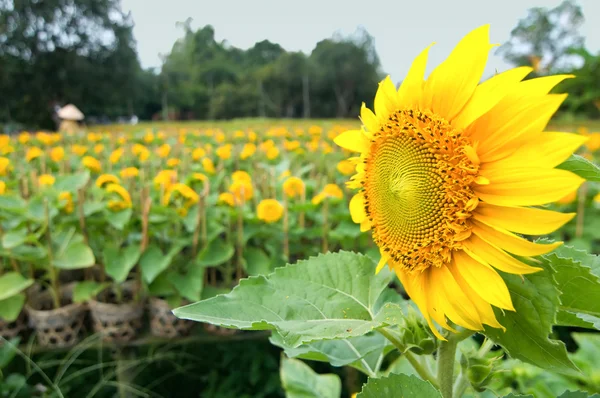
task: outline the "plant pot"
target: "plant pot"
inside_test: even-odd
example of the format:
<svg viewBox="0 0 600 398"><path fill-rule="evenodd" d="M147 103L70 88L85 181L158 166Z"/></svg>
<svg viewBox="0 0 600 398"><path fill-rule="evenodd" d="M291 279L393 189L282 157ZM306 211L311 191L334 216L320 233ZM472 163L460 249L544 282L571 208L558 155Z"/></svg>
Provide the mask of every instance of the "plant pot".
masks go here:
<svg viewBox="0 0 600 398"><path fill-rule="evenodd" d="M152 336L167 338L184 337L189 335L195 323L196 322L177 318L172 312L172 310L167 301L154 297L150 299L149 307L150 309L150 327Z"/></svg>
<svg viewBox="0 0 600 398"><path fill-rule="evenodd" d="M80 340L82 330L86 311L86 305L78 303L71 303L72 291L73 285L62 287L60 294L62 306L57 309L53 309L53 304L52 297L49 291L38 291L30 294L29 303L25 306L29 317L29 326L35 330L38 343L43 346L53 348L68 347L77 344Z"/></svg>
<svg viewBox="0 0 600 398"><path fill-rule="evenodd" d="M11 322L6 321L0 318L0 337L8 340L14 338L18 336L23 336L25 331L28 329L27 324L27 319L25 311L21 311L18 317L15 321Z"/></svg>
<svg viewBox="0 0 600 398"><path fill-rule="evenodd" d="M132 300L124 303L119 303L111 302L115 298L107 295L105 302L94 300L90 300L88 304L90 311L94 329L96 332L101 334L104 341L109 342L124 343L132 341L137 336L143 325L144 305L143 301L137 302L133 302L132 286L126 283L123 286L123 298Z"/></svg>

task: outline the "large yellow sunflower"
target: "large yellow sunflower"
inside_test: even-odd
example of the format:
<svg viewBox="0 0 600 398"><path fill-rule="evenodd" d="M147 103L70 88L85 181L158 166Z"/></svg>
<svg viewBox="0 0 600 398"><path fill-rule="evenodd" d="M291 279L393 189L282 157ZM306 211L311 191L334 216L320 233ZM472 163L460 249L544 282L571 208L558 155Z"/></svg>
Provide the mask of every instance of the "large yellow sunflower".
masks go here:
<svg viewBox="0 0 600 398"><path fill-rule="evenodd" d="M533 69L522 66L496 75L480 84L490 49L489 29L487 25L476 29L462 39L447 59L423 80L429 48L425 49L414 61L400 88L396 90L389 76L380 83L374 102L374 113L363 105L361 112L362 128L341 133L335 140L339 146L361 154L355 173L348 185L361 190L350 201L350 211L354 222L359 223L362 231L371 230L382 256L378 270L386 264L393 269L437 336L442 338L435 324L452 331L449 321L472 330L483 330L483 324L502 329L491 306L514 311L509 291L497 270L513 274L527 274L542 270L522 263L511 255L532 256L548 253L561 243L541 245L531 242L515 234L541 235L554 231L575 216L531 207L557 201L578 188L584 180L570 172L553 168L569 157L586 139L578 135L558 132L543 132L547 123L566 96L547 93L569 75L543 77L522 81Z"/></svg>

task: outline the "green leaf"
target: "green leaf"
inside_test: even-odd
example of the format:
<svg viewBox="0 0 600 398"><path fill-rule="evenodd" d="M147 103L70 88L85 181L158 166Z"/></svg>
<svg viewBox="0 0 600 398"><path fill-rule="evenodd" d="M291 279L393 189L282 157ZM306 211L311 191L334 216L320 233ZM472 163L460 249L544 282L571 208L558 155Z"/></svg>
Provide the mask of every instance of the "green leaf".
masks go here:
<svg viewBox="0 0 600 398"><path fill-rule="evenodd" d="M26 216L31 220L38 222L46 222L46 209L45 198L41 196L34 196L28 203L26 207L27 211ZM50 219L53 219L59 212L58 208L49 204L48 213Z"/></svg>
<svg viewBox="0 0 600 398"><path fill-rule="evenodd" d="M21 245L27 240L28 230L24 227L22 227L17 229L11 230L5 233L2 237L2 246L6 249L11 249Z"/></svg>
<svg viewBox="0 0 600 398"><path fill-rule="evenodd" d="M164 256L160 248L154 245L151 245L145 250L140 259L140 266L142 270L142 275L146 283L152 283L156 277L169 267L172 262L174 257L183 249L183 245L176 245Z"/></svg>
<svg viewBox="0 0 600 398"><path fill-rule="evenodd" d="M106 220L111 224L111 226L118 230L123 230L130 220L132 215L132 208L128 208L121 211L114 212L107 209L105 213Z"/></svg>
<svg viewBox="0 0 600 398"><path fill-rule="evenodd" d="M8 322L12 322L16 320L21 312L26 298L25 294L19 293L20 294L13 295L7 298L0 301L0 319Z"/></svg>
<svg viewBox="0 0 600 398"><path fill-rule="evenodd" d="M138 245L130 245L123 249L120 249L113 246L106 246L103 253L104 259L104 264L106 272L115 282L120 283L124 282L126 280L129 273L137 263L140 257L140 249Z"/></svg>
<svg viewBox="0 0 600 398"><path fill-rule="evenodd" d="M8 272L0 276L0 300L3 300L15 295L23 291L29 287L34 283L34 279L28 279L24 277L20 274L16 272Z"/></svg>
<svg viewBox="0 0 600 398"><path fill-rule="evenodd" d="M20 196L4 195L0 195L0 209L15 213L23 214L27 206L24 200Z"/></svg>
<svg viewBox="0 0 600 398"><path fill-rule="evenodd" d="M370 378L367 383L363 386L362 390L357 396L357 398L386 398L409 397L443 398L440 393L432 384L417 377L403 374L391 374L390 376L378 379L374 378Z"/></svg>
<svg viewBox="0 0 600 398"><path fill-rule="evenodd" d="M71 242L64 251L61 252L53 259L52 264L59 269L67 269L71 270L92 267L95 263L95 257L90 247L83 242Z"/></svg>
<svg viewBox="0 0 600 398"><path fill-rule="evenodd" d="M573 354L571 356L574 362L582 371L585 376L580 379L587 382L592 387L597 384L597 379L598 369L600 369L600 334L594 333L573 333L572 336L578 347L577 351Z"/></svg>
<svg viewBox="0 0 600 398"><path fill-rule="evenodd" d="M307 365L299 360L287 358L282 358L281 365L280 374L283 387L286 393L286 398L339 398L341 394L341 381L338 375L332 374L319 375L315 372Z"/></svg>
<svg viewBox="0 0 600 398"><path fill-rule="evenodd" d="M513 357L548 370L564 373L569 373L577 369L569 359L563 342L549 339L560 303L559 298L559 292L554 285L551 270L523 276L503 274L504 280L510 292L514 307L516 311L504 311L494 308L499 323L505 327L507 331L486 326L484 334L503 347L508 354Z"/></svg>
<svg viewBox="0 0 600 398"><path fill-rule="evenodd" d="M169 273L168 279L180 295L191 301L197 301L201 299L203 288L204 272L204 268L200 265L196 263L191 263L187 272L188 273Z"/></svg>
<svg viewBox="0 0 600 398"><path fill-rule="evenodd" d="M101 283L93 281L82 281L75 284L73 291L73 302L78 303L86 302L87 301L94 297L106 288L110 283Z"/></svg>
<svg viewBox="0 0 600 398"><path fill-rule="evenodd" d="M334 366L339 367L348 365L356 368L369 376L374 377L376 376L383 359L394 348L383 335L375 332L367 335L342 339L316 341L309 343L294 348L285 344L280 334L274 331L270 339L271 343L282 348L288 357L326 362Z"/></svg>
<svg viewBox="0 0 600 398"><path fill-rule="evenodd" d="M106 205L105 203L101 202L92 202L86 201L83 206L84 214L85 217L88 217L105 209Z"/></svg>
<svg viewBox="0 0 600 398"><path fill-rule="evenodd" d="M90 174L88 170L80 173L57 177L53 188L59 191L76 192L87 184L90 178Z"/></svg>
<svg viewBox="0 0 600 398"><path fill-rule="evenodd" d="M511 393L509 394L504 396L503 398L536 398L532 395L523 395Z"/></svg>
<svg viewBox="0 0 600 398"><path fill-rule="evenodd" d="M374 310L379 297L386 289L392 277L389 271L375 274L375 264L366 256L348 252L326 254L277 269L267 277L259 276L241 280L239 285L230 293L176 309L174 314L181 318L210 323L225 327L252 330L275 329L280 333L285 344L294 347L310 341L361 336L379 327L391 324L397 324L403 315L399 305L389 303L384 305L378 313Z"/></svg>
<svg viewBox="0 0 600 398"><path fill-rule="evenodd" d="M589 395L585 392L579 391L566 391L557 398L600 398L600 394L597 394Z"/></svg>
<svg viewBox="0 0 600 398"><path fill-rule="evenodd" d="M271 264L271 260L267 254L261 249L252 247L247 247L244 249L243 258L244 256L246 270L249 276L262 275L266 275L272 272Z"/></svg>
<svg viewBox="0 0 600 398"><path fill-rule="evenodd" d="M561 304L557 319L558 325L594 328L600 328L600 279L596 273L600 273L600 259L596 256L592 255L568 246L563 246L553 252L542 257L549 264L554 271L553 276L557 286L561 293L560 298Z"/></svg>
<svg viewBox="0 0 600 398"><path fill-rule="evenodd" d="M204 249L199 253L197 258L200 265L206 267L210 267L217 266L226 262L232 258L234 254L234 247L231 243L221 240L214 240Z"/></svg>
<svg viewBox="0 0 600 398"><path fill-rule="evenodd" d="M12 360L15 356L18 350L18 346L20 341L20 337L16 337L9 340L8 343L4 343L0 345L0 370L6 367Z"/></svg>
<svg viewBox="0 0 600 398"><path fill-rule="evenodd" d="M600 182L600 167L586 159L581 156L573 154L568 160L557 166L557 168L570 171L579 176L589 181Z"/></svg>
<svg viewBox="0 0 600 398"><path fill-rule="evenodd" d="M169 280L168 275L170 271L161 274L148 286L148 290L151 295L155 297L165 297L170 296L176 293L176 291L173 285Z"/></svg>

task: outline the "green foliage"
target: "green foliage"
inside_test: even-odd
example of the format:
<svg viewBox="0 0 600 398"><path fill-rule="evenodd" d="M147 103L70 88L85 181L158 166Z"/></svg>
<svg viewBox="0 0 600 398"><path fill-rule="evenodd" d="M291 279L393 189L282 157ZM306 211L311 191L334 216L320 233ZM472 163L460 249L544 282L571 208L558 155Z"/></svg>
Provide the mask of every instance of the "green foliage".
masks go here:
<svg viewBox="0 0 600 398"><path fill-rule="evenodd" d="M73 303L82 303L94 298L98 294L104 290L108 285L108 283L101 283L93 281L82 281L77 283L74 287L73 292Z"/></svg>
<svg viewBox="0 0 600 398"><path fill-rule="evenodd" d="M569 159L557 167L561 169L570 171L587 180L587 181L600 182L600 168L597 164L593 163L579 155L572 155Z"/></svg>
<svg viewBox="0 0 600 398"><path fill-rule="evenodd" d="M577 369L567 356L564 343L549 338L560 305L559 292L553 282L551 272L541 272L521 277L517 275L504 275L504 280L511 294L515 311L502 311L495 309L497 319L506 329L506 331L486 326L484 334L503 347L510 356L549 370L568 373Z"/></svg>
<svg viewBox="0 0 600 398"><path fill-rule="evenodd" d="M308 342L326 339L360 336L378 327L399 322L402 313L400 307L395 304L382 304L377 302L392 277L388 272L374 276L375 265L368 257L346 252L322 255L279 269L267 277L259 276L243 280L231 293L174 310L177 317L229 327L252 330L274 329L279 332L285 344L295 347Z"/></svg>
<svg viewBox="0 0 600 398"><path fill-rule="evenodd" d="M24 305L26 297L24 293L18 293L0 301L0 319L8 322L12 322L16 320L21 312Z"/></svg>
<svg viewBox="0 0 600 398"><path fill-rule="evenodd" d="M286 398L339 398L341 393L341 383L340 379L337 375L333 374L320 375L314 372L310 367L299 360L287 358L282 358L280 371L282 384L286 392Z"/></svg>
<svg viewBox="0 0 600 398"><path fill-rule="evenodd" d="M141 255L139 246L135 245L130 245L124 248L119 248L112 245L107 245L104 250L103 255L104 264L106 272L116 283L123 283L126 279L129 273L137 263Z"/></svg>
<svg viewBox="0 0 600 398"><path fill-rule="evenodd" d="M560 298L561 303L558 315L558 324L568 326L575 326L600 329L600 259L595 256L568 246L562 246L553 252L544 256L546 263L551 265L554 279L561 293Z"/></svg>
<svg viewBox="0 0 600 398"><path fill-rule="evenodd" d="M569 50L574 47L580 47L583 43L583 38L578 30L581 26L584 20L582 9L574 0L563 0L561 4L551 9L540 7L535 7L528 10L528 15L519 21L517 26L511 32L511 37L509 41L501 46L498 51L507 61L518 66L531 65L530 56L540 57L543 71L550 73L555 73L569 65Z"/></svg>
<svg viewBox="0 0 600 398"><path fill-rule="evenodd" d="M86 0L74 2L69 0L55 0L42 2L21 1L17 2L0 2L0 29L3 33L0 60L3 67L0 73L0 90L3 94L3 106L0 112L0 119L14 120L32 126L56 128L51 117L54 104L65 105L67 101L77 104L85 114L117 116L125 114L127 109L149 100L137 97L141 85L136 77L140 69L132 33L133 21L121 9L119 0ZM29 96L23 93L36 93Z"/></svg>
<svg viewBox="0 0 600 398"><path fill-rule="evenodd" d="M390 342L378 333L371 333L363 336L353 337L343 339L315 341L297 347L293 347L284 343L283 339L279 333L274 331L270 339L271 343L284 349L285 353L290 357L317 361L328 362L334 366L351 366L372 377L375 377L379 371L385 357L393 348Z"/></svg>
<svg viewBox="0 0 600 398"><path fill-rule="evenodd" d="M15 295L23 291L32 285L35 282L31 279L28 279L19 274L15 272L8 272L0 276L0 301L6 299Z"/></svg>
<svg viewBox="0 0 600 398"><path fill-rule="evenodd" d="M377 379L369 379L368 383L364 385L362 390L357 396L357 398L383 398L410 397L442 398L441 394L429 382L419 379L418 377L401 374L391 374L390 376Z"/></svg>

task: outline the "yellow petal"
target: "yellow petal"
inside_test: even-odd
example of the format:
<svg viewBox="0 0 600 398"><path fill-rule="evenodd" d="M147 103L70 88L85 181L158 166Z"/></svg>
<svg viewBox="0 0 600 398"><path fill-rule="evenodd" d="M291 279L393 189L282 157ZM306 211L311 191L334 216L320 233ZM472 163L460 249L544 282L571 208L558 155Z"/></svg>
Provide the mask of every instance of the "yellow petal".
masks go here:
<svg viewBox="0 0 600 398"><path fill-rule="evenodd" d="M477 261L462 251L457 251L454 255L457 270L467 283L474 289L477 294L489 303L500 308L514 311L509 291L505 283L498 273L494 269L489 266Z"/></svg>
<svg viewBox="0 0 600 398"><path fill-rule="evenodd" d="M526 167L531 167L552 168L560 164L566 160L583 144L589 139L583 136L571 133L555 132L545 132L540 135L536 135L520 142L516 145L515 151L508 156L499 160L483 164L480 170L501 170L509 168Z"/></svg>
<svg viewBox="0 0 600 398"><path fill-rule="evenodd" d="M545 254L550 252L562 244L562 242L556 242L549 244L539 244L531 242L505 230L494 228L473 219L473 233L477 235L485 241L510 253L521 256L535 256Z"/></svg>
<svg viewBox="0 0 600 398"><path fill-rule="evenodd" d="M470 238L463 242L465 252L470 256L478 261L486 263L504 272L515 274L531 274L542 270L542 268L532 267L516 259L500 249L490 244L475 234L472 234Z"/></svg>
<svg viewBox="0 0 600 398"><path fill-rule="evenodd" d="M428 323L432 332L433 332L435 336L442 340L446 340L439 332L431 319L433 314L430 311L431 307L428 303L428 296L431 301L431 296L427 290L426 292L425 286L428 281L428 272L426 271L421 274L414 274L412 275L399 269L395 269L396 274L401 282L406 292L417 306ZM437 321L441 326L445 327L444 325L448 326L442 315L442 322Z"/></svg>
<svg viewBox="0 0 600 398"><path fill-rule="evenodd" d="M441 300L439 301L443 306L443 311L450 320L456 324L472 330L482 330L483 328L477 311L473 304L460 288L449 269L445 266L431 268L431 290L440 296Z"/></svg>
<svg viewBox="0 0 600 398"><path fill-rule="evenodd" d="M489 111L503 98L511 92L514 91L515 85L533 70L531 67L518 67L504 72L494 76L477 86L472 96L460 113L451 123L458 128L465 128L482 115Z"/></svg>
<svg viewBox="0 0 600 398"><path fill-rule="evenodd" d="M388 120L391 113L399 109L399 105L398 96L394 85L389 75L384 80L380 82L375 97L374 102L375 114L380 123L383 123Z"/></svg>
<svg viewBox="0 0 600 398"><path fill-rule="evenodd" d="M349 204L349 208L351 216L353 222L360 224L368 217L365 211L365 205L364 196L361 192L352 197Z"/></svg>
<svg viewBox="0 0 600 398"><path fill-rule="evenodd" d="M433 71L425 83L423 95L421 102L421 109L428 109L450 121L459 113L471 97L480 80L485 68L491 46L489 40L489 25L484 25L467 34L457 45L448 58Z"/></svg>
<svg viewBox="0 0 600 398"><path fill-rule="evenodd" d="M530 139L532 135L540 135L549 121L566 97L565 95L546 95L548 96L529 97L519 100L514 100L506 97L487 113L478 119L470 126L469 130L472 140L479 142L477 151L482 163L494 161L506 156L518 149L517 139Z"/></svg>
<svg viewBox="0 0 600 398"><path fill-rule="evenodd" d="M349 130L342 133L334 138L334 142L339 146L348 150L356 152L362 152L368 150L370 142L362 130Z"/></svg>
<svg viewBox="0 0 600 398"><path fill-rule="evenodd" d="M463 292L473 304L479 315L481 323L497 328L505 329L497 320L491 305L479 296L469 285L460 274L456 268L455 260L453 260L449 268L455 280Z"/></svg>
<svg viewBox="0 0 600 398"><path fill-rule="evenodd" d="M370 133L375 132L379 130L379 123L377 118L373 112L362 103L361 109L361 113L360 118L363 124Z"/></svg>
<svg viewBox="0 0 600 398"><path fill-rule="evenodd" d="M556 75L540 77L532 79L527 80L520 83L520 87L519 92L525 95L542 95L547 94L558 84L566 79L576 77L573 75L561 74L563 75Z"/></svg>
<svg viewBox="0 0 600 398"><path fill-rule="evenodd" d="M473 215L475 219L491 226L505 229L513 232L531 235L541 235L548 234L558 229L572 219L576 213L563 213L552 211L532 208L498 206L483 202L479 204Z"/></svg>
<svg viewBox="0 0 600 398"><path fill-rule="evenodd" d="M566 170L533 168L529 169L524 168L493 172L489 172L484 177L490 180L490 184L475 186L474 190L478 197L491 204L502 206L531 206L547 204L557 201L576 190L585 180L578 176Z"/></svg>
<svg viewBox="0 0 600 398"><path fill-rule="evenodd" d="M371 221L367 218L365 218L361 224L360 227L360 231L363 232L369 231L371 229L372 225Z"/></svg>
<svg viewBox="0 0 600 398"><path fill-rule="evenodd" d="M380 260L377 265L375 273L378 274L384 267L386 265L389 258L389 257L385 256L387 255L381 254L381 256Z"/></svg>
<svg viewBox="0 0 600 398"><path fill-rule="evenodd" d="M419 104L419 100L422 94L423 90L424 77L429 51L433 43L423 50L414 60L409 70L398 91L398 95L400 103L400 107L409 108L414 108Z"/></svg>

